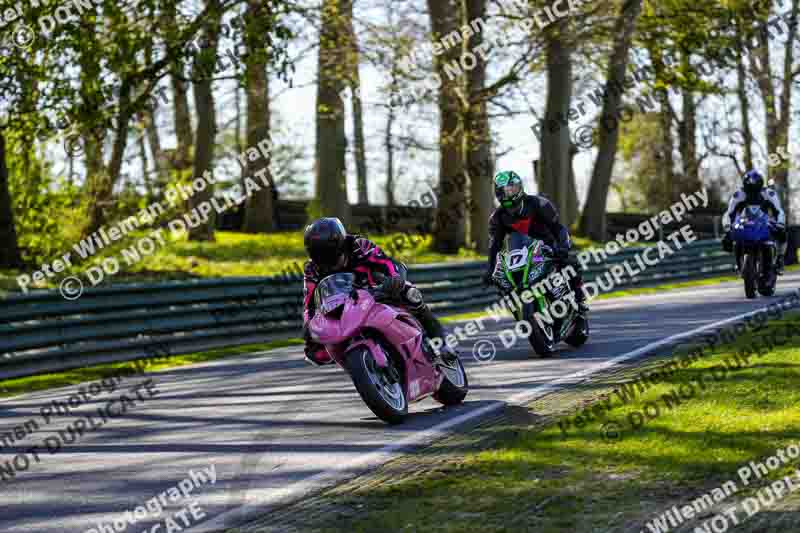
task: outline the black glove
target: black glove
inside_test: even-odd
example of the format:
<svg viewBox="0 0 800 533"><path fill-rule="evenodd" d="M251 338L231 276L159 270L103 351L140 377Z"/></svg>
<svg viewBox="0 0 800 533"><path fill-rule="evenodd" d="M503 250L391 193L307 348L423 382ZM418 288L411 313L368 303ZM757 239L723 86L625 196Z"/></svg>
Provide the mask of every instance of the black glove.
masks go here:
<svg viewBox="0 0 800 533"><path fill-rule="evenodd" d="M488 272L483 275L482 280L483 284L488 287L494 285L494 277L492 272Z"/></svg>
<svg viewBox="0 0 800 533"><path fill-rule="evenodd" d="M785 225L776 223L773 223L771 226L772 233L776 240L780 243L786 242L786 237L787 237Z"/></svg>
<svg viewBox="0 0 800 533"><path fill-rule="evenodd" d="M729 230L724 236L722 240L722 249L727 252L733 252L733 243L730 232Z"/></svg>
<svg viewBox="0 0 800 533"><path fill-rule="evenodd" d="M554 249L554 258L561 262L566 262L569 258L569 249L565 247L558 247Z"/></svg>

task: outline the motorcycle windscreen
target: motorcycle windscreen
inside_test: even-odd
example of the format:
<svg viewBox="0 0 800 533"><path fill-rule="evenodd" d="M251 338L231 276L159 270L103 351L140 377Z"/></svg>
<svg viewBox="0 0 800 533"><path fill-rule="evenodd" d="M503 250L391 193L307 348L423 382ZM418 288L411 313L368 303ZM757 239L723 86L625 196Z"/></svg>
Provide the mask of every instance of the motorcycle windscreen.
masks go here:
<svg viewBox="0 0 800 533"><path fill-rule="evenodd" d="M355 277L352 273L336 273L325 278L318 284L315 290L315 306L321 313L326 315L343 306L346 302L353 288Z"/></svg>

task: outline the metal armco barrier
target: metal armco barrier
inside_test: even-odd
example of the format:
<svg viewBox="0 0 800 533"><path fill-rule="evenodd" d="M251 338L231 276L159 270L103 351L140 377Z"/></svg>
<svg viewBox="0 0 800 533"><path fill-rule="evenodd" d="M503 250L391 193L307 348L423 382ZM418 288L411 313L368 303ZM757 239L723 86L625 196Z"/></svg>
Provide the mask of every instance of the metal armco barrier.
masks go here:
<svg viewBox="0 0 800 533"><path fill-rule="evenodd" d="M56 291L44 291L23 295L12 295L0 301L0 379L38 374L108 362L128 361L158 355L174 355L300 336L302 324L302 284L299 275L266 278L230 278L113 286L86 290L79 300L67 301ZM485 262L469 262L411 266L409 279L419 286L434 311L440 315L485 307L497 299L495 291L482 285L481 277L486 267ZM629 279L627 274L618 288L647 285L733 273L733 256L722 251L718 240L706 240L683 245L683 249ZM590 265L584 272L585 281L591 282L613 265L628 260L634 272L638 269L633 257L645 248L627 248L603 262Z"/></svg>

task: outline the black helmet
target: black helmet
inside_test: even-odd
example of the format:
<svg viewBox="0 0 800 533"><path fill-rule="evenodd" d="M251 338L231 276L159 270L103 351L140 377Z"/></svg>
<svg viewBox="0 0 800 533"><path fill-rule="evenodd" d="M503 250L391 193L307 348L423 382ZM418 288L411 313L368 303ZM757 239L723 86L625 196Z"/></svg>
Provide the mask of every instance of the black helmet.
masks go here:
<svg viewBox="0 0 800 533"><path fill-rule="evenodd" d="M304 246L309 256L313 262L324 268L333 268L338 262L345 250L345 241L347 233L341 221L337 218L321 218L306 227L304 238Z"/></svg>
<svg viewBox="0 0 800 533"><path fill-rule="evenodd" d="M514 210L520 206L525 193L522 181L519 175L513 171L504 171L495 175L494 182L495 196L502 207L510 210Z"/></svg>
<svg viewBox="0 0 800 533"><path fill-rule="evenodd" d="M757 170L751 170L743 175L743 189L748 198L754 199L760 195L764 185L764 178Z"/></svg>

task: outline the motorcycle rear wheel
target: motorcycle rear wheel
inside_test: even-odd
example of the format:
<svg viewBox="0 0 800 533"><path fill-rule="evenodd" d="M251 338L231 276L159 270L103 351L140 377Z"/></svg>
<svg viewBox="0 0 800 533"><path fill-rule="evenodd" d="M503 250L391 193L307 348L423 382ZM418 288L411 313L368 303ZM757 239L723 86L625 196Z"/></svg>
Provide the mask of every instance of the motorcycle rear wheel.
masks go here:
<svg viewBox="0 0 800 533"><path fill-rule="evenodd" d="M391 373L386 369L379 367L372 354L367 348L359 347L350 352L346 356L347 367L356 388L363 401L378 418L390 424L398 424L404 421L408 413L408 403L402 384L392 378ZM389 365L396 371L393 360L388 358ZM399 371L394 373L399 375Z"/></svg>

